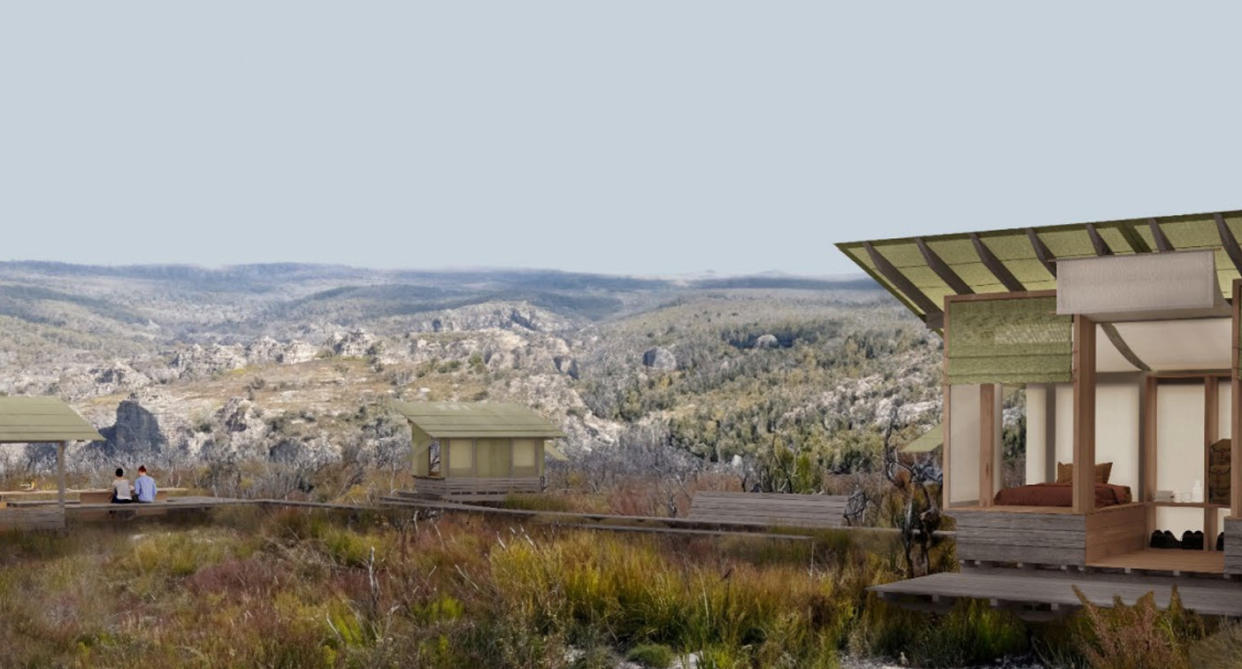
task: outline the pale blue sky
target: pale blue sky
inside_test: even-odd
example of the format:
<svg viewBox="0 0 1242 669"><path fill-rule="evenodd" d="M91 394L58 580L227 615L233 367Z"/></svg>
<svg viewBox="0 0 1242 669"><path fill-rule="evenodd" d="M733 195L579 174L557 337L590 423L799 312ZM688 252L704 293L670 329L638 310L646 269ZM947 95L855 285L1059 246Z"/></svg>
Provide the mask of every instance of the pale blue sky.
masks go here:
<svg viewBox="0 0 1242 669"><path fill-rule="evenodd" d="M1242 43L1237 38L1242 12L1227 5L1109 3L893 2L401 2L8 2L0 10L0 258L116 263L183 262L211 265L272 261L328 262L380 267L513 266L644 274L783 271L819 275L855 271L831 244L843 240L1242 208Z"/></svg>

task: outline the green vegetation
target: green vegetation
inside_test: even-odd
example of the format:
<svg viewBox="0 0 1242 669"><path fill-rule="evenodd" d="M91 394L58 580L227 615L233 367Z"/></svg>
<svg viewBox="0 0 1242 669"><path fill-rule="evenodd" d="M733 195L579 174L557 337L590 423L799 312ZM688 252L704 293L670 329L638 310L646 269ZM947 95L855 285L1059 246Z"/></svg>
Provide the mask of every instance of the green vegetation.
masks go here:
<svg viewBox="0 0 1242 669"><path fill-rule="evenodd" d="M668 645L645 643L632 647L626 656L627 659L653 669L664 669L672 665L677 655Z"/></svg>
<svg viewBox="0 0 1242 669"><path fill-rule="evenodd" d="M273 513L236 508L217 511L210 524L75 527L66 535L9 533L0 544L0 642L7 666L378 667L611 667L622 657L647 667L668 667L692 654L707 667L837 667L845 654L903 657L913 666L950 667L1035 651L1053 666L1186 668L1192 657L1237 658L1242 637L1230 626L1209 637L1206 623L1178 608L1158 612L1149 600L1111 610L1091 608L1064 623L1030 626L981 602L962 602L942 616L890 608L864 589L900 577L899 552L891 539L858 539L827 531L808 542L739 538L637 536L516 526L466 517L418 520L395 516L351 518L295 510Z"/></svg>
<svg viewBox="0 0 1242 669"><path fill-rule="evenodd" d="M874 306L843 308L828 301L768 296L732 296L728 299L699 299L636 315L603 328L608 345L591 352L584 360L580 392L591 411L602 418L628 423L658 418L666 428L665 442L708 462L728 462L737 455L756 463L759 487L789 490L821 490L818 472L845 473L876 470L882 459L883 435L891 422L903 429L896 438L915 438L921 428L895 416L897 408L922 403L931 415L938 399L939 338L900 312ZM673 371L636 373L633 361L641 358L644 348L665 346L676 356L677 368ZM784 459L806 471L804 475L787 482L767 470Z"/></svg>
<svg viewBox="0 0 1242 669"><path fill-rule="evenodd" d="M894 637L880 630L889 610L864 592L864 586L896 577L896 567L872 546L813 545L760 539L658 538L508 526L469 519L412 522L371 518L348 523L326 515L296 511L271 514L234 509L218 513L212 525L143 525L121 531L105 526L75 527L68 535L8 534L0 545L0 643L16 666L273 666L277 667L470 666L550 667L594 664L593 658L630 656L650 666L664 666L671 658L699 652L706 666L834 666L843 649L883 649ZM954 614L932 622L931 629L977 629ZM1012 647L987 646L987 653L1022 650L1025 638L1005 639ZM962 652L976 659L974 642Z"/></svg>

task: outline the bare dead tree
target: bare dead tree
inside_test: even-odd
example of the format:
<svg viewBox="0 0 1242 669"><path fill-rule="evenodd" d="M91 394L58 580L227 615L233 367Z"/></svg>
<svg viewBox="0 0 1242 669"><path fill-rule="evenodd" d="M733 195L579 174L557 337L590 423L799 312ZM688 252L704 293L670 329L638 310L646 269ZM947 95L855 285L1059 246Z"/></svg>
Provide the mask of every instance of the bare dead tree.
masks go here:
<svg viewBox="0 0 1242 669"><path fill-rule="evenodd" d="M940 470L932 463L918 461L917 456L906 462L892 442L892 435L897 422L897 412L895 406L891 411L884 433L885 476L902 498L902 512L896 522L900 531L908 578L927 574L930 566L929 558L935 531L940 527L941 517L939 503L928 489L928 484L940 481Z"/></svg>

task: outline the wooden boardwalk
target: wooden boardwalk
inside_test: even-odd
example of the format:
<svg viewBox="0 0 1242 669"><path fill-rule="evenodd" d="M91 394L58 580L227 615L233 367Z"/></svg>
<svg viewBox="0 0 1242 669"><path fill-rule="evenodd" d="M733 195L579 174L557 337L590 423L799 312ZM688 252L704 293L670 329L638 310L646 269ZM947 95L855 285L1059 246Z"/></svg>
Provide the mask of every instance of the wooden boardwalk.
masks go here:
<svg viewBox="0 0 1242 669"><path fill-rule="evenodd" d="M845 526L844 514L847 501L847 496L773 493L754 493L711 491L694 492L688 516L690 520L711 521L729 521L762 524L770 527L837 528Z"/></svg>
<svg viewBox="0 0 1242 669"><path fill-rule="evenodd" d="M249 499L200 496L180 496L149 504L67 503L62 514L57 504L41 500L18 502L0 510L0 531L13 530L64 530L69 522L84 522L118 520L164 516L173 513L206 511L216 508L235 506L270 507L293 507L355 512L377 511L378 507L362 505L338 504L272 499Z"/></svg>
<svg viewBox="0 0 1242 669"><path fill-rule="evenodd" d="M814 529L895 536L900 531L892 528L858 527L798 527L775 524L767 521L685 517L643 516L603 513L517 509L424 498L412 493L399 494L381 498L381 504L391 507L401 507L446 512L463 512L513 517L564 526L573 526L591 529L616 529L620 531L635 531L729 535L747 535L786 539L807 539ZM952 538L955 534L949 530L935 533L937 539ZM787 526L790 532L780 532Z"/></svg>
<svg viewBox="0 0 1242 669"><path fill-rule="evenodd" d="M57 530L65 528L65 516L57 506L45 507L31 509L11 507L0 509L0 532L10 530Z"/></svg>
<svg viewBox="0 0 1242 669"><path fill-rule="evenodd" d="M624 526L631 529L644 524L652 529L673 528L709 530L733 530L741 532L768 530L769 525L723 520L696 520L685 518L668 518L661 516L606 514L598 514L587 511L544 511L536 509L506 509L499 506L487 506L451 501L419 498L419 496L407 494L381 497L381 503L392 508L405 508L450 511L466 511L466 513L509 516L509 518L541 520L560 525L590 525L597 529Z"/></svg>
<svg viewBox="0 0 1242 669"><path fill-rule="evenodd" d="M963 598L989 601L993 606L1012 609L1020 616L1029 619L1044 619L1066 614L1082 606L1073 588L1077 586L1091 603L1103 607L1112 607L1116 596L1128 605L1150 592L1154 593L1158 607L1167 608L1175 584L1184 607L1202 615L1213 616L1242 617L1242 584L1222 577L1180 577L1110 573L1006 568L987 568L942 573L871 587L882 599L916 609L942 609Z"/></svg>

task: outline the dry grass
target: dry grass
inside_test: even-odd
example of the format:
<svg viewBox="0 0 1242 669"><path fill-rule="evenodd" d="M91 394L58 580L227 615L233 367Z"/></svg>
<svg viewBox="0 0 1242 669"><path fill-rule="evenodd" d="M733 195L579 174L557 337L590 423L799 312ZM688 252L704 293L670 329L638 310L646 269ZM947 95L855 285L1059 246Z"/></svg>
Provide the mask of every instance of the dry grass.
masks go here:
<svg viewBox="0 0 1242 669"><path fill-rule="evenodd" d="M696 652L702 667L836 667L841 654L903 656L916 666L959 666L1026 651L1033 631L1012 617L979 603L965 603L947 615L931 616L890 608L865 591L868 585L900 578L900 564L890 539L855 540L840 532L824 534L807 543L755 538L637 536L517 525L467 515L414 521L408 516L353 518L291 509L275 513L234 507L218 511L210 523L75 527L70 535L6 534L0 545L0 647L5 648L4 666L377 667L531 667L612 666L626 654L655 667ZM1080 628L1059 628L1062 646L1080 644L1089 657L1106 659L1125 647L1136 628L1152 624L1145 609L1127 613L1089 612ZM1169 623L1168 645L1142 647L1170 669L1196 634L1193 627Z"/></svg>
<svg viewBox="0 0 1242 669"><path fill-rule="evenodd" d="M1143 596L1132 606L1125 605L1118 597L1112 608L1101 608L1094 605L1075 587L1076 594L1083 603L1083 632L1079 639L1079 648L1089 665L1100 669L1191 669L1189 654L1191 645L1205 636L1205 626L1201 618L1183 609L1176 587L1172 589L1169 608L1162 610L1156 607L1154 592Z"/></svg>

